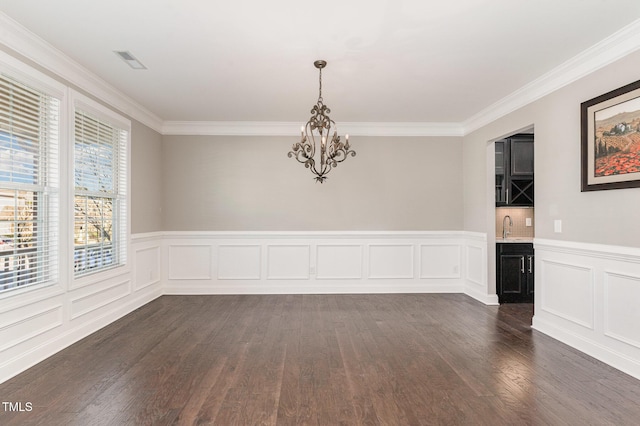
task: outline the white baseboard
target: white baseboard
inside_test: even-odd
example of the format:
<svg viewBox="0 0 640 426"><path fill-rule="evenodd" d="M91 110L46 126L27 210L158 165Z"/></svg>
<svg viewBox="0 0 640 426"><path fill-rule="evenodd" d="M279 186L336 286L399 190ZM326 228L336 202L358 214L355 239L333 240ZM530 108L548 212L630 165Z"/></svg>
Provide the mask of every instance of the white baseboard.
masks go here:
<svg viewBox="0 0 640 426"><path fill-rule="evenodd" d="M436 282L428 285L411 283L404 284L395 282L373 284L369 283L346 283L340 284L311 281L303 284L297 284L289 282L283 283L270 283L268 287L246 283L240 283L236 286L224 285L218 285L203 287L176 284L172 286L165 287L164 294L171 295L188 295L217 294L221 295L238 294L352 294L429 293L463 293L463 286L458 283Z"/></svg>
<svg viewBox="0 0 640 426"><path fill-rule="evenodd" d="M495 306L499 305L498 296L494 294L495 295L487 294L484 292L479 291L474 287L466 286L463 292L467 295L481 302L486 305L491 306Z"/></svg>

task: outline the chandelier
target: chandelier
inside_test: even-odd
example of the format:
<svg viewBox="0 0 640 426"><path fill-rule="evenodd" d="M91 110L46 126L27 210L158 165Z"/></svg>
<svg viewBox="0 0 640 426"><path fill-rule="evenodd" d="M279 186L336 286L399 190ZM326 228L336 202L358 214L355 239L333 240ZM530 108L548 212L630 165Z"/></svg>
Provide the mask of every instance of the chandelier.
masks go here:
<svg viewBox="0 0 640 426"><path fill-rule="evenodd" d="M314 66L319 69L319 95L318 100L311 110L311 117L305 125L301 127L301 140L293 145L292 150L288 154L289 158L294 158L299 162L304 164L315 176L316 182L322 183L327 179L326 175L349 155L355 156L356 152L350 149L349 140L349 134L345 135L345 142L343 143L337 133L335 122L328 116L330 109L323 103L322 92L322 69L326 66L327 62L323 60L314 61ZM319 151L319 158L316 158L316 151Z"/></svg>

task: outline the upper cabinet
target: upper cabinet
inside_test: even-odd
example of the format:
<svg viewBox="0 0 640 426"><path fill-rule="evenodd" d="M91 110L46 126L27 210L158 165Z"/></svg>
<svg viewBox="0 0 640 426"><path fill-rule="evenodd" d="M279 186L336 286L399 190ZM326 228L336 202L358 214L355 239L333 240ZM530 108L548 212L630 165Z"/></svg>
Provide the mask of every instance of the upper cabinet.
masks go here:
<svg viewBox="0 0 640 426"><path fill-rule="evenodd" d="M534 206L534 138L532 134L518 134L495 143L495 154L496 206Z"/></svg>

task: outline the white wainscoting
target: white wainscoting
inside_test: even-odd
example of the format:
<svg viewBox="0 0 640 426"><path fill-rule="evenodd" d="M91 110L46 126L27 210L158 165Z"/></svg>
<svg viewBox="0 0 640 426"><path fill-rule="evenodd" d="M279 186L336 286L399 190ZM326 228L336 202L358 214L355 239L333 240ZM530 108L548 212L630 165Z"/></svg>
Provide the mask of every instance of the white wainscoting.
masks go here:
<svg viewBox="0 0 640 426"><path fill-rule="evenodd" d="M535 315L533 321L534 328L640 379L640 248L635 248L535 239Z"/></svg>
<svg viewBox="0 0 640 426"><path fill-rule="evenodd" d="M488 305L499 305L498 298L495 292L495 286L489 285L488 278L488 270L487 239L485 234L466 232L465 244L462 249L464 262L462 272L465 284L464 293ZM495 246L490 249L495 252Z"/></svg>
<svg viewBox="0 0 640 426"><path fill-rule="evenodd" d="M149 302L162 294L161 269L162 233L134 235L130 246L128 267L84 278L81 285L72 285L68 282L61 282L49 287L22 290L13 294L5 294L0 300L0 382L4 381Z"/></svg>
<svg viewBox="0 0 640 426"><path fill-rule="evenodd" d="M488 295L486 281L486 235L456 231L448 232L437 232L211 232L165 232L163 242L163 266L166 264L164 294L290 294L357 293L465 292L468 287L474 291L470 295L486 303L497 303L496 295Z"/></svg>

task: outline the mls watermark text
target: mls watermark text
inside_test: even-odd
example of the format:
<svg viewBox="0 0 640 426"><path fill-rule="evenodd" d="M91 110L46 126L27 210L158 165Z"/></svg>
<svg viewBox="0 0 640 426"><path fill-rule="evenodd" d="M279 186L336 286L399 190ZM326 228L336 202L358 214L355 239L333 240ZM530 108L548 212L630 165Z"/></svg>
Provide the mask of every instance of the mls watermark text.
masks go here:
<svg viewBox="0 0 640 426"><path fill-rule="evenodd" d="M33 409L33 404L30 402L12 402L2 401L2 408L4 412L31 412Z"/></svg>

